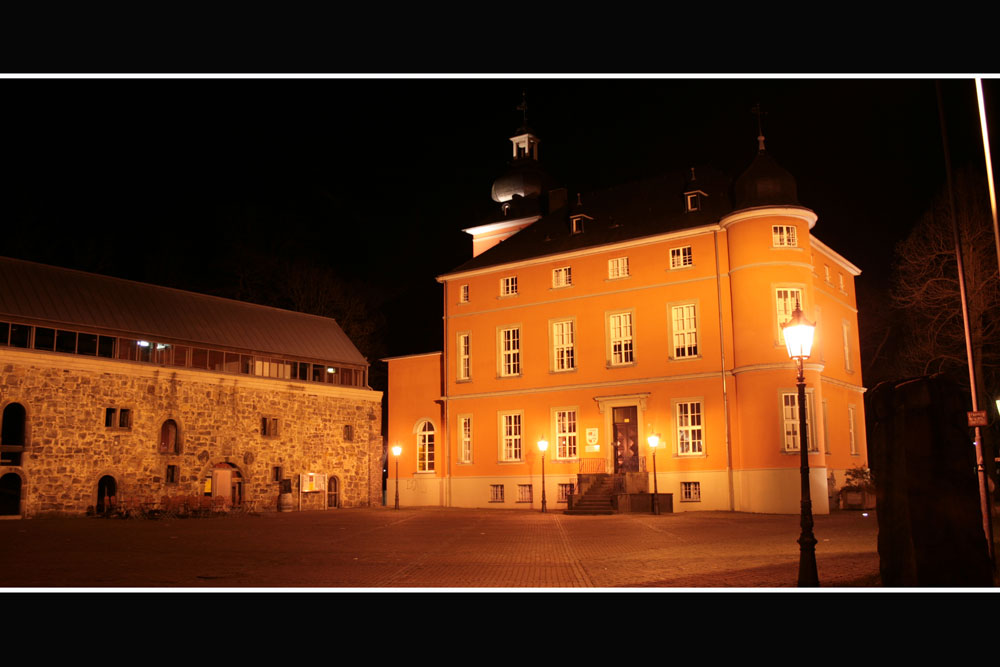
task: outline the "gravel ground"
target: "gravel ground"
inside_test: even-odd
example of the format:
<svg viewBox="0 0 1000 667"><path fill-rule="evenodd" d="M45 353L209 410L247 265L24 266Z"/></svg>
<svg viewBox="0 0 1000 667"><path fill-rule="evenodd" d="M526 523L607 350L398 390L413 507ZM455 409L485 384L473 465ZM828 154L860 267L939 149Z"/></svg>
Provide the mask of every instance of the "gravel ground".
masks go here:
<svg viewBox="0 0 1000 667"><path fill-rule="evenodd" d="M376 508L192 519L129 520L85 518L0 521L0 587L9 588L336 588L363 589L464 588L780 588L795 587L798 567L799 516L706 512L660 515L568 516L559 512L425 508L395 510ZM838 512L815 518L818 572L822 587L876 587L880 585L875 513Z"/></svg>

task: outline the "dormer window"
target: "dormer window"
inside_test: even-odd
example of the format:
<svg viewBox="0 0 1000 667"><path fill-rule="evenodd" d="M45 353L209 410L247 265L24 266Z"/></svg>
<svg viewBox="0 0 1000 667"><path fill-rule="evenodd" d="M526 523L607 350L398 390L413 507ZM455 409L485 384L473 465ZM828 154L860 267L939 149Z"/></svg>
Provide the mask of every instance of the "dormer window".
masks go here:
<svg viewBox="0 0 1000 667"><path fill-rule="evenodd" d="M702 210L703 204L703 198L707 197L706 193L698 190L685 193L686 212L693 212Z"/></svg>
<svg viewBox="0 0 1000 667"><path fill-rule="evenodd" d="M571 219L571 234L578 234L583 233L584 229L584 219L582 216L578 216Z"/></svg>

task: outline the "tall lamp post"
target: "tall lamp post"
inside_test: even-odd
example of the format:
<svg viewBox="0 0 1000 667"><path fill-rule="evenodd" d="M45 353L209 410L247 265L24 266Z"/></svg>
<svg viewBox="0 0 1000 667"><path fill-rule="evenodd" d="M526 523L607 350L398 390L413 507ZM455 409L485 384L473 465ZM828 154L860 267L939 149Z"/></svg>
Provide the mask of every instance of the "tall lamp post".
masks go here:
<svg viewBox="0 0 1000 667"><path fill-rule="evenodd" d="M656 515L660 514L658 499L658 488L656 470L656 449L658 446L660 438L658 434L652 434L647 439L648 445L652 453L653 465L654 493L652 499L652 513Z"/></svg>
<svg viewBox="0 0 1000 667"><path fill-rule="evenodd" d="M800 558L798 580L798 587L819 587L815 555L815 546L817 541L814 536L809 477L808 450L808 438L806 418L806 400L804 370L804 362L810 355L816 325L805 318L800 306L797 304L790 321L782 326L786 345L789 357L795 361L797 370L798 409L799 413L801 498L801 516L800 520L801 532L798 542L800 546Z"/></svg>
<svg viewBox="0 0 1000 667"><path fill-rule="evenodd" d="M545 454L549 443L544 439L540 439L537 443L538 448L541 453L542 467L542 486L541 509L541 513L546 513L546 502L545 479Z"/></svg>
<svg viewBox="0 0 1000 667"><path fill-rule="evenodd" d="M398 483L399 479L398 472L398 458L401 453L402 449L400 445L395 445L391 448L395 461L395 498L394 509L399 510L399 490Z"/></svg>

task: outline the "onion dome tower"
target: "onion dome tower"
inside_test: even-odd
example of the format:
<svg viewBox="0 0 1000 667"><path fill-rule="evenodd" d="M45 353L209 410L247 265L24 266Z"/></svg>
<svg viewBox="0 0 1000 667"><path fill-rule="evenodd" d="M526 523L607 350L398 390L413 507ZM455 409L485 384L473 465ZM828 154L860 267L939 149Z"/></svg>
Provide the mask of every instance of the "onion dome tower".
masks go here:
<svg viewBox="0 0 1000 667"><path fill-rule="evenodd" d="M547 191L550 178L541 168L539 161L539 148L540 140L527 124L527 104L522 93L522 103L516 108L523 113L522 124L511 138L513 153L507 171L494 181L492 189L492 199L505 206L515 198L536 199Z"/></svg>

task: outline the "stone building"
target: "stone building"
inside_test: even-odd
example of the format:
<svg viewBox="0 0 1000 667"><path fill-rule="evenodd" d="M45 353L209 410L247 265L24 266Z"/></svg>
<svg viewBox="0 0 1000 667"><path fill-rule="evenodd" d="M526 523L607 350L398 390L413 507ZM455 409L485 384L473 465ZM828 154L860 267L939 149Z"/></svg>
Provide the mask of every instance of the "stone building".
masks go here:
<svg viewBox="0 0 1000 667"><path fill-rule="evenodd" d="M290 481L292 509L366 506L381 503L382 438L380 433L381 393L367 386L368 363L334 320L310 315L0 257L0 515L25 517L100 512L121 506L155 507L173 503L204 504L209 497L216 509L239 507L264 511L277 509L283 479Z"/></svg>
<svg viewBox="0 0 1000 667"><path fill-rule="evenodd" d="M444 289L444 334L441 351L389 359L389 445L399 445L400 501L404 504L504 508L567 508L571 496L586 488L673 494L673 511L710 510L798 514L800 499L800 441L795 367L785 351L782 328L798 305L817 326L813 355L805 362L808 445L813 512L826 514L847 470L867 463L855 285L860 269L816 237L818 215L798 201L796 180L765 151L763 136L748 168L734 181L712 168L692 168L581 195L554 186L540 169L538 137L526 126L514 133L511 168L493 184L494 213L464 230L471 236L472 258L437 279Z"/></svg>

